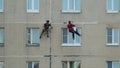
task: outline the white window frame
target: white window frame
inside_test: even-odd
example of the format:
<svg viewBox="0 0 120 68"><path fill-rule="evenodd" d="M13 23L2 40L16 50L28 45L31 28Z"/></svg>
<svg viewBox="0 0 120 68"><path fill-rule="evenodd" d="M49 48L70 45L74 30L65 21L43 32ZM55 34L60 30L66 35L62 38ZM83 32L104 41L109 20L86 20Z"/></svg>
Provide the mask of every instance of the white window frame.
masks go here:
<svg viewBox="0 0 120 68"><path fill-rule="evenodd" d="M112 7L112 10L108 10L108 0L107 1L107 13L118 13L119 11L120 10L116 11L114 9L114 0L112 0L112 5L111 3Z"/></svg>
<svg viewBox="0 0 120 68"><path fill-rule="evenodd" d="M78 68L76 66L76 62L77 62L79 61L62 61L62 63L65 62L67 62L67 68L70 68L70 62L74 62L74 68ZM81 63L81 62L78 63L82 64Z"/></svg>
<svg viewBox="0 0 120 68"><path fill-rule="evenodd" d="M75 39L73 44L67 43L63 43L63 29L65 28L62 28L62 46L81 46L81 35L80 38L80 43L75 43L76 39L76 33L75 35ZM70 42L68 41L69 39L69 34L68 33L70 33L68 29L66 27L67 30L67 42ZM80 35L81 33L81 29L79 27L80 31Z"/></svg>
<svg viewBox="0 0 120 68"><path fill-rule="evenodd" d="M81 12L81 8L80 10L76 10L75 4L75 0L74 1L74 6L73 7L75 8L71 9L70 8L69 0L67 0L68 5L67 6L67 10L62 10L62 12ZM82 0L80 0L80 1L81 1ZM81 3L80 4L81 6Z"/></svg>
<svg viewBox="0 0 120 68"><path fill-rule="evenodd" d="M31 46L34 45L39 45L41 43L37 42L39 43L34 43L32 42L33 38L32 40L33 34L32 36L33 29L40 29L38 28L27 28L27 40L27 44ZM28 36L30 36L30 44L28 41L28 39L29 41ZM30 33L28 33L29 29L30 31ZM40 41L40 40L39 39L39 41Z"/></svg>
<svg viewBox="0 0 120 68"><path fill-rule="evenodd" d="M2 9L0 9L0 12L4 12L4 0L2 0Z"/></svg>
<svg viewBox="0 0 120 68"><path fill-rule="evenodd" d="M32 68L34 68L35 63L38 63L39 65L39 61L29 61L27 63L27 68L28 68L28 66L29 62L32 62Z"/></svg>
<svg viewBox="0 0 120 68"><path fill-rule="evenodd" d="M39 13L39 0L38 1L38 9L36 11L34 8L34 0L32 0L32 9L28 9L28 0L27 1L27 12L30 13Z"/></svg>
<svg viewBox="0 0 120 68"><path fill-rule="evenodd" d="M119 66L120 61L119 63L119 61L109 61L112 62L112 68L114 68L113 62L117 62ZM107 62L107 64L108 64L108 63ZM107 68L108 68L108 67L107 66Z"/></svg>
<svg viewBox="0 0 120 68"><path fill-rule="evenodd" d="M117 28L111 28L112 30L112 43L109 43L107 42L107 45L119 45L119 29ZM118 29L118 43L115 43L114 40L114 29ZM108 33L107 32L109 28L107 28L106 34L107 34L106 38L107 36L106 41L109 41L108 40Z"/></svg>

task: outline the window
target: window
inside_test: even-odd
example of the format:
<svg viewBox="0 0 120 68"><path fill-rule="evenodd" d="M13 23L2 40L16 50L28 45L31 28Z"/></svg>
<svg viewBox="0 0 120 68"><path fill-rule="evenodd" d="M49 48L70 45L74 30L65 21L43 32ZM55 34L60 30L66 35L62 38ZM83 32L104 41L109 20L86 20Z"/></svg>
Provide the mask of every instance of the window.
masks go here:
<svg viewBox="0 0 120 68"><path fill-rule="evenodd" d="M4 68L4 62L0 62L0 68Z"/></svg>
<svg viewBox="0 0 120 68"><path fill-rule="evenodd" d="M107 28L107 45L118 45L119 43L119 29L117 28Z"/></svg>
<svg viewBox="0 0 120 68"><path fill-rule="evenodd" d="M28 61L27 64L27 68L39 68L39 62L37 61Z"/></svg>
<svg viewBox="0 0 120 68"><path fill-rule="evenodd" d="M119 68L119 62L117 61L107 61L107 68Z"/></svg>
<svg viewBox="0 0 120 68"><path fill-rule="evenodd" d="M62 68L81 68L80 62L76 61L63 61L62 64Z"/></svg>
<svg viewBox="0 0 120 68"><path fill-rule="evenodd" d="M115 11L115 13L119 11L119 0L107 0L107 12L110 13L114 13Z"/></svg>
<svg viewBox="0 0 120 68"><path fill-rule="evenodd" d="M73 34L69 32L67 28L62 28L62 42L64 46L80 46L81 40L80 36L79 36L75 34L75 39L73 41L72 35ZM77 29L80 34L80 28Z"/></svg>
<svg viewBox="0 0 120 68"><path fill-rule="evenodd" d="M27 0L27 12L39 12L39 0Z"/></svg>
<svg viewBox="0 0 120 68"><path fill-rule="evenodd" d="M38 28L28 28L27 31L27 41L28 45L39 45L39 37L40 33Z"/></svg>
<svg viewBox="0 0 120 68"><path fill-rule="evenodd" d="M0 0L0 12L3 12L3 0Z"/></svg>
<svg viewBox="0 0 120 68"><path fill-rule="evenodd" d="M0 28L0 46L3 46L4 42L4 29L2 28Z"/></svg>
<svg viewBox="0 0 120 68"><path fill-rule="evenodd" d="M62 0L62 12L80 12L80 6L81 8L80 3L81 3L80 0Z"/></svg>

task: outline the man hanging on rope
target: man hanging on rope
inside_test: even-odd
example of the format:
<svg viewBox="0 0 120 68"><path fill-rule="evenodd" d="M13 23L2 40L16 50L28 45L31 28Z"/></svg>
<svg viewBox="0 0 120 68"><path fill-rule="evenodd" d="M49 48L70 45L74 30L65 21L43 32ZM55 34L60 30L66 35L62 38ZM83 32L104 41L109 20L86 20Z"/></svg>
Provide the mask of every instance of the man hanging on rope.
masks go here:
<svg viewBox="0 0 120 68"><path fill-rule="evenodd" d="M72 33L73 41L75 39L75 35L73 34L78 34L76 35L81 36L78 32L74 24L71 23L71 21L68 21L68 23L67 27L70 33Z"/></svg>
<svg viewBox="0 0 120 68"><path fill-rule="evenodd" d="M44 32L45 33L46 31L48 39L49 37L49 30L53 28L52 27L50 23L49 24L49 20L46 20L46 23L44 25L44 30L43 28L42 32L40 36L40 40ZM51 28L50 29L50 27L51 27Z"/></svg>

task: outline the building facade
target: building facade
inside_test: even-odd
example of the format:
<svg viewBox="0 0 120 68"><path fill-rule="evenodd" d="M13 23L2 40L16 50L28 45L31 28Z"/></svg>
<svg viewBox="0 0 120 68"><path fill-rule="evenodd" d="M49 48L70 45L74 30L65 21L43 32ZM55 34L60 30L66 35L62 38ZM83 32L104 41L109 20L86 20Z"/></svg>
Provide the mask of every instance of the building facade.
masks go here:
<svg viewBox="0 0 120 68"><path fill-rule="evenodd" d="M120 36L120 0L0 0L0 68L120 68ZM81 35L79 38L79 36L75 36L75 40L72 39L72 35L68 31L66 22L68 22L69 21L73 21L73 22L78 28L78 30ZM47 21L45 20L50 20L51 25L52 23L53 28L50 33L50 37L48 39L44 34L40 40L39 37L42 31L43 27L43 24Z"/></svg>

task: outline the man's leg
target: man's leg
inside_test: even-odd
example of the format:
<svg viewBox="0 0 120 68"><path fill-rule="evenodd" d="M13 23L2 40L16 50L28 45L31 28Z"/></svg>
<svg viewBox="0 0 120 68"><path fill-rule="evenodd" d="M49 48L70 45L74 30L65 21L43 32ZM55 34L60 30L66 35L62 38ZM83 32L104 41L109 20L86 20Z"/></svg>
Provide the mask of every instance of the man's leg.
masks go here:
<svg viewBox="0 0 120 68"><path fill-rule="evenodd" d="M40 37L40 39L45 31L45 29L43 29L41 34Z"/></svg>
<svg viewBox="0 0 120 68"><path fill-rule="evenodd" d="M49 29L46 29L47 35L48 39L49 37Z"/></svg>
<svg viewBox="0 0 120 68"><path fill-rule="evenodd" d="M72 33L72 35L73 41L75 39L74 32L70 32Z"/></svg>
<svg viewBox="0 0 120 68"><path fill-rule="evenodd" d="M79 36L82 36L76 31L73 32L75 33Z"/></svg>

